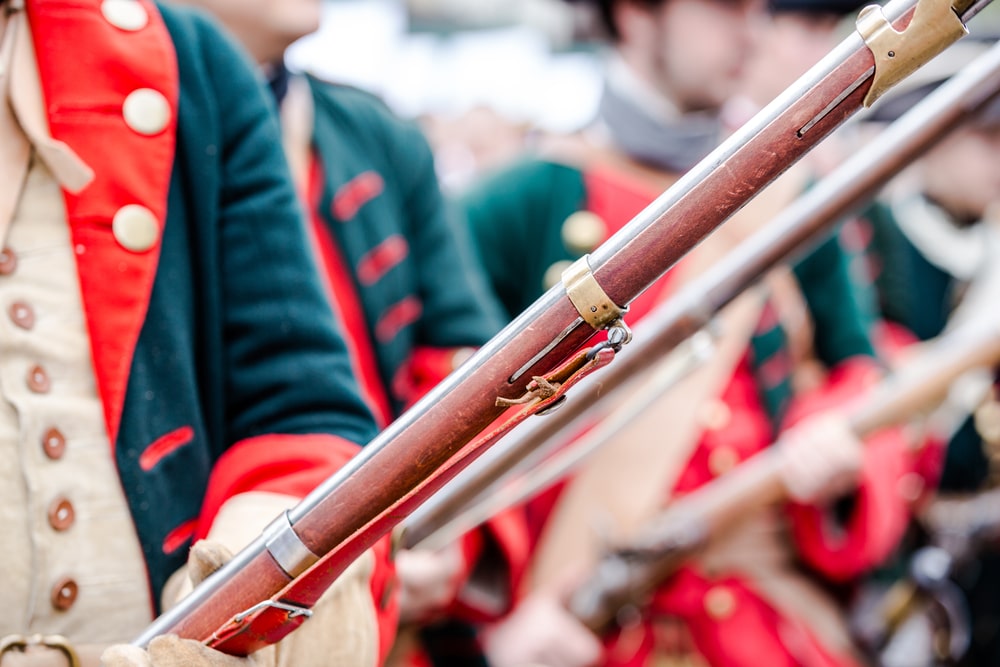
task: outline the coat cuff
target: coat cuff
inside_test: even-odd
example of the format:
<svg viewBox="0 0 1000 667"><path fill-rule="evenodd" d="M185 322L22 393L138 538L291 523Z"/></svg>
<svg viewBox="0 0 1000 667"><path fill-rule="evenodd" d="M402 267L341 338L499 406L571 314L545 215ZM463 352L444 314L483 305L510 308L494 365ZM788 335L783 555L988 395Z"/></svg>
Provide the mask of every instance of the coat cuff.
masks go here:
<svg viewBox="0 0 1000 667"><path fill-rule="evenodd" d="M217 463L210 479L197 534L198 539L206 536L222 506L233 497L243 493L266 492L282 494L300 499L341 468L362 448L358 445L337 436L325 434L291 435L287 433L260 436L238 442L225 453ZM373 606L377 617L380 665L385 658L395 639L399 613L390 535L386 535L372 546L375 560L370 582Z"/></svg>
<svg viewBox="0 0 1000 667"><path fill-rule="evenodd" d="M224 453L216 463L210 478L195 539L204 538L222 505L233 496L252 491L264 491L302 498L341 467L360 450L360 446L337 436L326 434L293 435L287 434L268 434L237 442Z"/></svg>
<svg viewBox="0 0 1000 667"><path fill-rule="evenodd" d="M906 496L907 480L913 471L912 453L900 427L884 430L865 439L865 448L858 488L853 497L846 517L839 517L832 506L811 506L790 504L788 509L791 522L791 531L802 559L822 574L836 581L845 581L884 561L891 553L902 537L909 519L911 499ZM800 398L789 412L788 424L821 410L840 408L871 388L881 375L877 362L869 357L852 357L832 370L824 388Z"/></svg>
<svg viewBox="0 0 1000 667"><path fill-rule="evenodd" d="M514 594L527 566L530 553L529 539L525 519L520 509L509 509L491 518L486 524L466 534L461 543L466 565L464 578L460 584L454 601L447 611L450 616L475 623L497 620L513 608Z"/></svg>

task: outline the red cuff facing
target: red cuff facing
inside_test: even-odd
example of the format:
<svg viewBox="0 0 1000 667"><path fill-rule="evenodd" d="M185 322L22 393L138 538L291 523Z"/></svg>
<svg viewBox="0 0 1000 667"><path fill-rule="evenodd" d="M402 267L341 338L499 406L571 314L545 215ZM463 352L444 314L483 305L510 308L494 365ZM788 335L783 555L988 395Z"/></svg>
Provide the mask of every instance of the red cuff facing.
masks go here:
<svg viewBox="0 0 1000 667"><path fill-rule="evenodd" d="M303 497L340 468L360 450L360 446L336 436L324 434L294 435L284 434L268 434L238 442L225 452L216 463L209 481L195 539L204 538L221 506L235 495L252 491L263 491Z"/></svg>
<svg viewBox="0 0 1000 667"><path fill-rule="evenodd" d="M842 525L832 516L832 509L790 504L791 531L803 561L834 581L846 581L883 562L897 546L904 533L909 520L909 503L904 493L905 479L912 470L911 455L899 429L881 432L867 440L860 480L851 514Z"/></svg>
<svg viewBox="0 0 1000 667"><path fill-rule="evenodd" d="M408 408L431 390L464 361L476 349L471 347L450 347L446 348L418 347L413 352L407 364L402 366L393 381L393 393L404 401Z"/></svg>
<svg viewBox="0 0 1000 667"><path fill-rule="evenodd" d="M448 611L450 615L475 623L494 621L509 612L514 602L515 592L528 564L530 553L528 533L524 514L520 508L512 508L499 513L478 529L467 534L462 541L469 544L462 547L466 557L467 568L462 586Z"/></svg>
<svg viewBox="0 0 1000 667"><path fill-rule="evenodd" d="M826 576L839 581L850 579L884 560L897 545L904 532L909 518L910 502L905 493L905 479L913 469L912 455L900 428L885 430L866 439L866 445L858 489L850 516L839 524L828 507L789 505L792 533L802 558L813 567ZM796 398L789 412L785 425L791 425L807 416L824 410L845 407L875 385L882 374L875 360L867 357L852 357L831 370L824 387Z"/></svg>

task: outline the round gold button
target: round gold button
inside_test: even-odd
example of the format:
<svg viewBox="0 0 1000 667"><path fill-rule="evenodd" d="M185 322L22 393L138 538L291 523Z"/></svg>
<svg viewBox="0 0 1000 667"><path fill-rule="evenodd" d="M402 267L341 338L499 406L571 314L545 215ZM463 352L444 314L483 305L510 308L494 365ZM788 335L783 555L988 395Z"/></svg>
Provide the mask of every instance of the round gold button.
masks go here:
<svg viewBox="0 0 1000 667"><path fill-rule="evenodd" d="M42 367L37 365L29 369L26 380L27 385L30 390L35 393L47 393L50 388L50 378Z"/></svg>
<svg viewBox="0 0 1000 667"><path fill-rule="evenodd" d="M71 578L67 577L58 581L52 588L50 596L51 603L54 608L61 611L65 611L71 608L75 602L79 592L79 588L77 582Z"/></svg>
<svg viewBox="0 0 1000 667"><path fill-rule="evenodd" d="M736 601L732 592L727 588L723 586L716 586L709 590L705 595L703 602L706 611L711 618L715 620L724 620L730 617L734 613L736 606Z"/></svg>
<svg viewBox="0 0 1000 667"><path fill-rule="evenodd" d="M154 135L164 130L170 122L171 112L169 103L164 95L158 91L148 88L141 88L130 93L124 100L122 111L125 122L135 132L146 135Z"/></svg>
<svg viewBox="0 0 1000 667"><path fill-rule="evenodd" d="M42 447L43 451L48 458L54 460L59 460L64 456L66 448L66 440L62 433L56 428L49 428L42 437Z"/></svg>
<svg viewBox="0 0 1000 667"><path fill-rule="evenodd" d="M698 409L696 416L699 424L705 429L711 431L718 431L728 426L732 418L732 413L730 408L724 401L717 399L712 399L702 404Z"/></svg>
<svg viewBox="0 0 1000 667"><path fill-rule="evenodd" d="M10 248L3 248L0 252L0 275L8 275L14 272L17 266L17 256Z"/></svg>
<svg viewBox="0 0 1000 667"><path fill-rule="evenodd" d="M158 223L154 214L144 206L133 204L129 204L118 210L112 219L112 231L118 243L128 250L137 253L147 251L155 245L159 237L160 232Z"/></svg>
<svg viewBox="0 0 1000 667"><path fill-rule="evenodd" d="M35 322L35 315L33 309L27 304L23 302L15 302L9 307L8 312L9 316L16 326L29 331L33 326Z"/></svg>
<svg viewBox="0 0 1000 667"><path fill-rule="evenodd" d="M556 285L561 283L563 272L572 265L572 261L568 260L561 260L552 264L545 272L543 278L543 287L546 291Z"/></svg>
<svg viewBox="0 0 1000 667"><path fill-rule="evenodd" d="M722 475L733 469L739 462L739 456L735 449L724 445L713 448L708 457L708 467L711 473L716 476Z"/></svg>
<svg viewBox="0 0 1000 667"><path fill-rule="evenodd" d="M127 31L136 31L145 27L148 23L148 14L143 6L137 0L104 0L101 5L101 12L108 23L120 29Z"/></svg>
<svg viewBox="0 0 1000 667"><path fill-rule="evenodd" d="M57 497L50 505L48 511L48 518L50 525L54 530L62 532L69 529L73 524L75 520L75 510L71 502L64 497Z"/></svg>
<svg viewBox="0 0 1000 667"><path fill-rule="evenodd" d="M582 210L574 213L567 217L561 228L561 236L566 249L573 253L582 254L590 252L603 241L607 234L607 227L603 219L592 211Z"/></svg>

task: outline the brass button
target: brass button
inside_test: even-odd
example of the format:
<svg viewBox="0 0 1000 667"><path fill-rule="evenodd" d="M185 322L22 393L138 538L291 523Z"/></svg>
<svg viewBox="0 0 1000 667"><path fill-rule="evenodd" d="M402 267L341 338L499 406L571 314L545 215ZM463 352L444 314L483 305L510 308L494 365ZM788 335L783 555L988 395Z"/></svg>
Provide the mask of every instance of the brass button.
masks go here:
<svg viewBox="0 0 1000 667"><path fill-rule="evenodd" d="M159 133L167 127L171 118L170 104L164 95L158 91L148 88L140 88L130 93L123 102L122 113L126 124L137 133L145 135L154 135Z"/></svg>
<svg viewBox="0 0 1000 667"><path fill-rule="evenodd" d="M75 520L75 510L71 502L66 497L57 497L50 505L48 511L48 521L53 529L61 532L69 529L73 524Z"/></svg>
<svg viewBox="0 0 1000 667"><path fill-rule="evenodd" d="M51 428L43 435L42 442L42 448L47 457L53 460L59 460L64 456L66 447L66 440L62 433L56 428Z"/></svg>
<svg viewBox="0 0 1000 667"><path fill-rule="evenodd" d="M71 578L67 577L58 581L52 588L50 596L52 606L56 609L61 611L65 611L71 608L76 601L79 591L78 584Z"/></svg>
<svg viewBox="0 0 1000 667"><path fill-rule="evenodd" d="M108 23L120 29L127 31L136 31L145 27L148 23L148 13L142 5L135 0L104 0L101 5L101 12Z"/></svg>
<svg viewBox="0 0 1000 667"><path fill-rule="evenodd" d="M715 620L724 620L730 617L734 613L736 606L736 601L732 592L727 588L723 586L716 586L711 589L705 594L703 602L706 611L711 618Z"/></svg>
<svg viewBox="0 0 1000 667"><path fill-rule="evenodd" d="M739 462L739 456L735 449L725 445L713 448L708 457L708 467L711 473L716 476L722 475L733 469Z"/></svg>
<svg viewBox="0 0 1000 667"><path fill-rule="evenodd" d="M10 248L3 248L0 252L0 275L8 275L14 272L17 266L17 256Z"/></svg>
<svg viewBox="0 0 1000 667"><path fill-rule="evenodd" d="M573 253L582 254L590 252L603 241L607 234L607 226L601 217L590 211L582 210L574 213L567 217L561 228L561 236L566 249Z"/></svg>
<svg viewBox="0 0 1000 667"><path fill-rule="evenodd" d="M35 322L35 315L33 309L27 304L23 302L15 302L9 307L8 312L10 317L14 324L23 329L30 330L33 326Z"/></svg>
<svg viewBox="0 0 1000 667"><path fill-rule="evenodd" d="M50 378L42 367L36 365L29 370L26 380L28 388L35 393L47 393L50 388Z"/></svg>
<svg viewBox="0 0 1000 667"><path fill-rule="evenodd" d="M573 262L569 260L561 260L552 264L545 272L543 278L543 288L547 290L561 283L563 272L572 265Z"/></svg>
<svg viewBox="0 0 1000 667"><path fill-rule="evenodd" d="M724 401L717 399L712 399L702 404L698 409L696 416L699 424L705 429L711 431L718 431L728 426L732 418L732 413L730 408Z"/></svg>
<svg viewBox="0 0 1000 667"><path fill-rule="evenodd" d="M160 231L156 217L149 209L141 205L129 204L119 209L114 216L112 222L112 231L118 243L128 250L137 253L147 251L155 245L159 237Z"/></svg>

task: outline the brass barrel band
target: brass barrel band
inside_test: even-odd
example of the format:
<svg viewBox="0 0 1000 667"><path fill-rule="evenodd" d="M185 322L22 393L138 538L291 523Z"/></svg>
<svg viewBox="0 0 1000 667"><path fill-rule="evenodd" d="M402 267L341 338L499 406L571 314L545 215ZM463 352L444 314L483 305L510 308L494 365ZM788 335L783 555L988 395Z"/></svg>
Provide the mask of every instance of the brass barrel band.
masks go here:
<svg viewBox="0 0 1000 667"><path fill-rule="evenodd" d="M597 330L602 330L615 321L621 318L625 310L614 303L595 279L589 265L589 255L584 255L565 270L562 274L562 280L567 296L581 316L590 326Z"/></svg>

